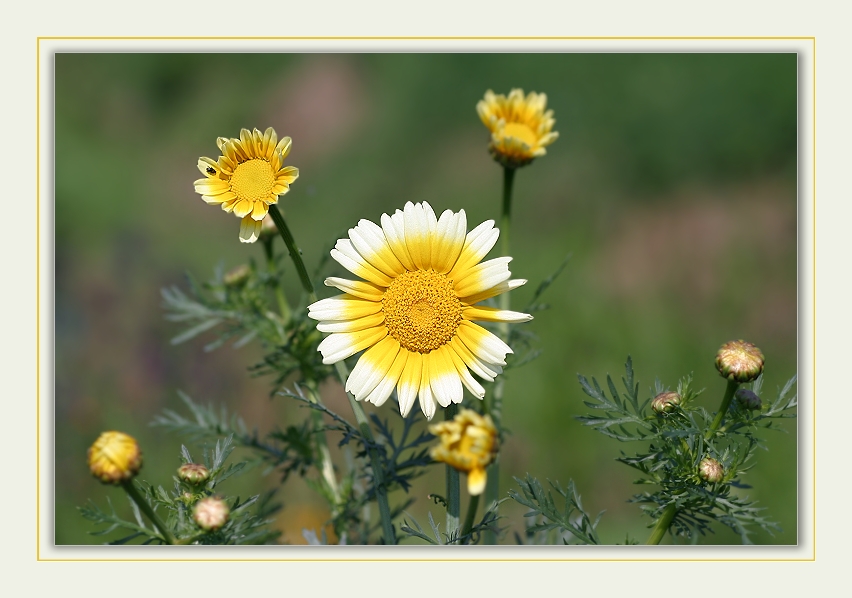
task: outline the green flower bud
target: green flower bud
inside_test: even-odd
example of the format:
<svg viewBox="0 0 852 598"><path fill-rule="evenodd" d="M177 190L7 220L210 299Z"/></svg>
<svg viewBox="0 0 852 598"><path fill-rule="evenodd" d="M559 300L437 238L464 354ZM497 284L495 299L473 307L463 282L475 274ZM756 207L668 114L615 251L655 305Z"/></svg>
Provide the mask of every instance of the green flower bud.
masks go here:
<svg viewBox="0 0 852 598"><path fill-rule="evenodd" d="M219 529L227 523L230 513L230 509L224 501L216 497L208 497L199 501L195 506L193 512L193 519L199 527L206 531L214 531Z"/></svg>
<svg viewBox="0 0 852 598"><path fill-rule="evenodd" d="M762 373L764 365L764 355L755 345L741 340L725 343L718 351L716 357L716 367L722 376L729 380L741 383L753 381Z"/></svg>
<svg viewBox="0 0 852 598"><path fill-rule="evenodd" d="M699 465L699 475L702 479L711 483L716 483L721 481L724 476L724 468L717 460L707 457L702 460Z"/></svg>
<svg viewBox="0 0 852 598"><path fill-rule="evenodd" d="M274 237L279 234L277 227L271 215L267 214L262 221L259 237L262 240ZM280 210L283 217L284 211Z"/></svg>
<svg viewBox="0 0 852 598"><path fill-rule="evenodd" d="M681 403L681 398L679 394L671 391L667 391L659 394L652 400L651 406L654 411L659 414L674 412Z"/></svg>
<svg viewBox="0 0 852 598"><path fill-rule="evenodd" d="M199 484L205 481L209 478L209 469L203 465L192 463L185 463L178 470L178 477L183 481L195 485Z"/></svg>
<svg viewBox="0 0 852 598"><path fill-rule="evenodd" d="M227 272L224 276L223 279L224 284L229 287L240 287L248 280L251 271L248 265L242 264Z"/></svg>
<svg viewBox="0 0 852 598"><path fill-rule="evenodd" d="M749 389L741 388L735 392L735 397L742 407L751 410L759 410L762 406L762 402L759 396Z"/></svg>

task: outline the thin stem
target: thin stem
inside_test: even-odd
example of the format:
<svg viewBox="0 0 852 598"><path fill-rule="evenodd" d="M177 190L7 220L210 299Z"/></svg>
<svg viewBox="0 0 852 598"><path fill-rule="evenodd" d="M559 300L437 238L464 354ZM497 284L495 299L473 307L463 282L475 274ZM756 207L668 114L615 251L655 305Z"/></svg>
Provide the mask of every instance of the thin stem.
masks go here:
<svg viewBox="0 0 852 598"><path fill-rule="evenodd" d="M336 517L341 504L340 491L334 471L334 469L323 424L322 415L319 411L311 409L312 422L315 428L319 431L315 436L321 463L321 472L327 486L333 498L332 516ZM308 396L311 401L316 404L322 404L317 387L316 381L311 380L307 380L306 385L308 389Z"/></svg>
<svg viewBox="0 0 852 598"><path fill-rule="evenodd" d="M455 531L459 529L460 513L460 480L459 471L447 464L445 467L446 476L447 498L447 514L446 523L448 535L452 536ZM450 404L444 411L445 421L450 421L455 417L458 408L456 404Z"/></svg>
<svg viewBox="0 0 852 598"><path fill-rule="evenodd" d="M167 544L174 545L177 541L161 519L155 512L150 505L142 496L133 484L133 480L126 480L121 483L122 487L128 495L137 505L140 509L152 522L162 535L163 539Z"/></svg>
<svg viewBox="0 0 852 598"><path fill-rule="evenodd" d="M375 446L375 441L364 410L351 393L346 392L358 426L367 444L368 453L375 483L376 496L379 508L383 531L384 544L391 545L397 544L392 522L383 472ZM339 361L335 365L341 384L345 385L349 374L348 369L343 361Z"/></svg>
<svg viewBox="0 0 852 598"><path fill-rule="evenodd" d="M734 395L740 383L732 380L728 380L725 394L717 414L712 423L705 436L705 440L711 439L720 426L728 410Z"/></svg>
<svg viewBox="0 0 852 598"><path fill-rule="evenodd" d="M282 318L285 323L289 321L291 316L291 312L285 296L281 282L276 276L276 267L273 250L273 239L269 237L262 238L267 265L268 272L273 282L275 295Z"/></svg>
<svg viewBox="0 0 852 598"><path fill-rule="evenodd" d="M468 544L470 539L465 537L469 535L472 528L478 506L480 494L470 496L470 499L466 516L462 528L460 536L463 544Z"/></svg>
<svg viewBox="0 0 852 598"><path fill-rule="evenodd" d="M313 284L303 262L300 251L296 245L295 240L277 206L273 204L269 206L269 213L272 217L287 248L290 256L295 266L304 290L307 292L312 303L317 300Z"/></svg>
<svg viewBox="0 0 852 598"><path fill-rule="evenodd" d="M515 168L504 167L504 176L501 223L500 227L501 249L501 256L508 256L510 252L510 228L512 196ZM490 415L499 433L502 431L501 423L502 419L502 404L504 392L504 380L501 376L495 383L491 400L485 404L486 410ZM496 501L499 493L499 455L488 468L487 473L485 495L485 504L490 505ZM501 321L498 325L498 334L503 341L507 343L509 335L509 324ZM484 544L497 544L497 536L495 530L487 529L484 535ZM499 296L499 307L503 310L510 310L510 297L508 293L504 293Z"/></svg>
<svg viewBox="0 0 852 598"><path fill-rule="evenodd" d="M376 495L383 528L383 537L386 544L391 545L396 544L396 540L390 513L384 476L375 446L375 442L365 413L352 394L347 392L347 396L358 426L368 446L368 453L376 487ZM282 215L275 205L269 205L269 211L287 247L291 258L297 270L304 289L307 293L311 303L316 302L317 298L313 284L308 274L294 239ZM342 360L334 364L341 383L345 386L349 374L348 369Z"/></svg>
<svg viewBox="0 0 852 598"><path fill-rule="evenodd" d="M658 545L668 530L676 514L677 510L675 503L672 503L667 506L665 510L652 531L651 535L645 545Z"/></svg>

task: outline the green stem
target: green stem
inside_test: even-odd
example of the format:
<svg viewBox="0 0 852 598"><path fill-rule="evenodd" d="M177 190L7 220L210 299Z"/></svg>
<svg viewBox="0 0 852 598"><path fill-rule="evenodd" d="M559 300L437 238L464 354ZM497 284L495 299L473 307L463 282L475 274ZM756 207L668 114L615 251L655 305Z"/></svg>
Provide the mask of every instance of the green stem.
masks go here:
<svg viewBox="0 0 852 598"><path fill-rule="evenodd" d="M513 168L504 167L504 177L501 220L500 221L501 255L507 257L510 253L510 230L512 195L515 172ZM499 433L502 433L502 404L504 392L504 380L501 376L495 383L491 400L485 404L486 410L490 415ZM487 471L485 495L485 504L490 505L496 502L499 494L499 455L490 466ZM504 342L508 342L509 332L509 324L501 321L498 325L498 332L500 337ZM499 298L499 307L503 310L510 310L510 297L508 293L503 293ZM485 530L484 543L491 545L497 543L497 536L494 530Z"/></svg>
<svg viewBox="0 0 852 598"><path fill-rule="evenodd" d="M469 538L465 537L469 535L472 528L478 506L480 494L471 496L466 515L460 535L463 539L462 544L468 544Z"/></svg>
<svg viewBox="0 0 852 598"><path fill-rule="evenodd" d="M273 250L272 237L264 237L262 240L267 263L267 269L269 274L272 278L274 286L274 291L278 305L282 318L285 323L289 321L291 316L291 312L288 304L280 281L276 276L276 267Z"/></svg>
<svg viewBox="0 0 852 598"><path fill-rule="evenodd" d="M315 436L321 463L321 474L333 498L332 513L332 517L336 517L338 513L341 503L340 491L335 474L326 436L321 412L313 409L311 411L312 422L315 429L319 431ZM307 380L306 385L308 389L308 396L311 401L316 404L322 404L320 398L316 382L312 380Z"/></svg>
<svg viewBox="0 0 852 598"><path fill-rule="evenodd" d="M458 470L446 464L445 468L446 476L447 498L447 512L446 525L448 535L452 536L455 531L459 529L460 513L460 476ZM444 411L445 421L451 421L456 415L458 408L456 404L450 404Z"/></svg>
<svg viewBox="0 0 852 598"><path fill-rule="evenodd" d="M720 426L728 410L734 395L740 383L732 380L728 380L725 394L718 412L705 436L705 440L711 439Z"/></svg>
<svg viewBox="0 0 852 598"><path fill-rule="evenodd" d="M384 541L386 545L396 545L396 538L392 522L384 477L377 451L374 447L375 441L366 415L363 409L352 394L347 392L347 396L358 426L368 445L368 453L374 478L376 494L382 524ZM341 384L345 385L349 374L348 369L343 361L339 361L335 365Z"/></svg>
<svg viewBox="0 0 852 598"><path fill-rule="evenodd" d="M122 487L128 495L137 505L144 514L151 520L154 525L160 532L164 541L168 544L173 545L177 542L173 535L156 513L135 487L132 480L126 480L121 483Z"/></svg>
<svg viewBox="0 0 852 598"><path fill-rule="evenodd" d="M675 503L672 503L668 505L652 531L651 535L645 545L658 545L668 530L676 514L677 510Z"/></svg>
<svg viewBox="0 0 852 598"><path fill-rule="evenodd" d="M392 522L383 472L376 450L373 446L375 442L364 410L351 393L346 392L349 402L355 416L357 425L369 446L368 453L376 487L376 494L383 530L383 537L386 544L390 545L397 544ZM275 205L269 205L269 211L287 247L291 258L297 270L304 289L307 293L311 303L316 302L317 298L313 284L308 274L294 239L282 215ZM343 361L339 361L335 365L338 376L344 388L349 374L348 369Z"/></svg>
<svg viewBox="0 0 852 598"><path fill-rule="evenodd" d="M311 304L317 300L313 284L303 262L300 251L296 245L294 238L277 206L273 204L269 206L269 212L278 229L280 234L286 245L290 256L295 266L304 290L308 293Z"/></svg>

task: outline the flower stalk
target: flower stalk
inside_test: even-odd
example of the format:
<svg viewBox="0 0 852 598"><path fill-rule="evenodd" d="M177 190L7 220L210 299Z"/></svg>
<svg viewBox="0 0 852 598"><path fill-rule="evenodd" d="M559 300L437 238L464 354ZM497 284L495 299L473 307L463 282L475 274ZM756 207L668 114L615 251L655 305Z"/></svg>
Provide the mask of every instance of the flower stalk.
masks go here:
<svg viewBox="0 0 852 598"><path fill-rule="evenodd" d="M453 532L459 529L460 513L460 478L459 471L447 463L445 467L446 476L447 498L447 517L446 521L447 533L451 536ZM452 404L444 410L445 421L451 421L455 418L458 409L456 404Z"/></svg>
<svg viewBox="0 0 852 598"><path fill-rule="evenodd" d="M460 536L462 539L462 544L468 544L470 539L466 537L470 534L478 507L480 494L470 496L470 499L466 516L461 531Z"/></svg>
<svg viewBox="0 0 852 598"><path fill-rule="evenodd" d="M509 255L510 247L509 237L513 186L516 169L504 166L504 175L502 209L500 232L502 255ZM502 402L504 390L504 377L496 380L491 400L486 406L487 413L491 416L499 434L502 430ZM489 466L485 494L485 504L491 504L497 501L499 490L499 462L497 459ZM509 331L508 323L502 322L498 326L499 338L508 343ZM510 298L509 293L503 293L499 298L500 310L510 310ZM484 533L484 544L497 544L496 532L490 529Z"/></svg>
<svg viewBox="0 0 852 598"><path fill-rule="evenodd" d="M269 205L269 213L272 217L285 244L296 269L303 288L309 296L309 302L312 303L317 300L313 284L303 262L300 251L296 245L295 240L282 215L275 204Z"/></svg>
<svg viewBox="0 0 852 598"><path fill-rule="evenodd" d="M128 495L159 531L164 541L170 545L175 545L177 541L165 524L139 492L133 484L133 480L125 480L120 483L122 487Z"/></svg>
<svg viewBox="0 0 852 598"><path fill-rule="evenodd" d="M658 545L668 530L677 512L677 508L675 503L670 503L666 508L652 531L651 535L645 545Z"/></svg>
<svg viewBox="0 0 852 598"><path fill-rule="evenodd" d="M368 453L373 471L376 487L376 495L382 524L384 543L390 545L397 544L391 518L383 472L374 445L375 441L364 410L351 393L346 392L358 426L368 445ZM269 212L272 217L287 248L298 273L304 290L308 293L310 303L316 302L317 298L312 281L309 276L294 238L277 206L269 205ZM342 384L345 386L349 374L348 369L343 361L335 363L335 368Z"/></svg>
<svg viewBox="0 0 852 598"><path fill-rule="evenodd" d="M710 440L713 436L720 426L729 408L739 384L736 380L728 380L726 390L719 409L710 427L705 435L705 440Z"/></svg>

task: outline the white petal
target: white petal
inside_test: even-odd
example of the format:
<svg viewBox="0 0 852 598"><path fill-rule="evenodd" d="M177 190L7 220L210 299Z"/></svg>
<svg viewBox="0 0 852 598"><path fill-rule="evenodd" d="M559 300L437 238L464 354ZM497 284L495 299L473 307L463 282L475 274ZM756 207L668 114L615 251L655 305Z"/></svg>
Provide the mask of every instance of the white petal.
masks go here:
<svg viewBox="0 0 852 598"><path fill-rule="evenodd" d="M488 253L493 247L499 236L499 230L494 228L494 220L489 220L484 222L469 232L466 236L464 246L455 265L448 275L449 278L454 279L465 275L467 270L480 262Z"/></svg>
<svg viewBox="0 0 852 598"><path fill-rule="evenodd" d="M318 301L308 306L308 316L313 319L323 321L341 321L352 320L372 315L381 311L382 307L381 302L358 299L346 294L342 294Z"/></svg>
<svg viewBox="0 0 852 598"><path fill-rule="evenodd" d="M320 332L330 333L347 332L353 332L370 328L383 324L384 320L384 312L378 312L378 313L355 319L349 319L341 321L319 321L316 327Z"/></svg>
<svg viewBox="0 0 852 598"><path fill-rule="evenodd" d="M527 283L527 280L523 279L513 279L498 284L480 293L465 297L464 303L471 305L515 289Z"/></svg>
<svg viewBox="0 0 852 598"><path fill-rule="evenodd" d="M388 276L393 278L406 270L391 250L381 228L368 220L362 219L357 226L349 230L349 236L354 247L358 252L368 263Z"/></svg>
<svg viewBox="0 0 852 598"><path fill-rule="evenodd" d="M482 400L485 395L485 390L482 386L471 374L461 356L456 352L454 343L447 344L447 353L460 377L462 383L472 394Z"/></svg>
<svg viewBox="0 0 852 598"><path fill-rule="evenodd" d="M378 406L382 405L390 396L398 382L406 364L410 352L402 348L397 354L395 359L389 370L372 392L367 395L364 400Z"/></svg>
<svg viewBox="0 0 852 598"><path fill-rule="evenodd" d="M408 415L415 401L419 390L422 377L422 354L414 352L409 352L408 358L397 385L397 390L401 415L404 417Z"/></svg>
<svg viewBox="0 0 852 598"><path fill-rule="evenodd" d="M432 394L430 383L430 360L431 354L424 354L422 362L422 375L419 393L419 399L421 410L429 421L434 415L436 410L436 406L434 398Z"/></svg>
<svg viewBox="0 0 852 598"><path fill-rule="evenodd" d="M325 286L334 287L348 294L358 298L373 301L381 301L384 295L385 288L373 284L365 281L355 281L334 277L329 277L324 282Z"/></svg>
<svg viewBox="0 0 852 598"><path fill-rule="evenodd" d="M463 277L454 281L454 288L458 297L464 300L468 296L477 294L487 290L509 279L511 275L507 264L513 259L509 257L499 257L479 264L469 269Z"/></svg>
<svg viewBox="0 0 852 598"><path fill-rule="evenodd" d="M334 333L327 337L319 344L318 350L323 354L323 364L332 364L342 360L378 342L387 335L387 328L383 326L350 333Z"/></svg>
<svg viewBox="0 0 852 598"><path fill-rule="evenodd" d="M446 407L453 403L457 404L462 402L463 396L462 382L450 357L447 353L450 349L445 345L430 353L430 364L429 369L431 390L434 397L442 407Z"/></svg>
<svg viewBox="0 0 852 598"><path fill-rule="evenodd" d="M485 306L470 306L462 308L462 315L465 320L475 321L504 322L516 323L529 321L534 318L529 314L508 310L503 310L496 308Z"/></svg>
<svg viewBox="0 0 852 598"><path fill-rule="evenodd" d="M417 269L410 256L406 244L405 237L404 214L398 209L392 217L384 213L381 218L382 228L386 239L392 251L403 266L408 270L412 271Z"/></svg>
<svg viewBox="0 0 852 598"><path fill-rule="evenodd" d="M386 287L390 285L392 279L365 261L364 259L350 243L349 239L339 239L335 248L330 251L331 257L351 272L362 278L380 286Z"/></svg>
<svg viewBox="0 0 852 598"><path fill-rule="evenodd" d="M387 336L368 349L359 359L346 381L345 390L353 394L357 400L362 400L373 390L388 373L400 349L399 343L391 336Z"/></svg>
<svg viewBox="0 0 852 598"><path fill-rule="evenodd" d="M474 355L485 361L503 366L505 366L505 355L513 352L510 347L495 335L480 326L464 320L460 324L457 331L457 335L471 351Z"/></svg>
<svg viewBox="0 0 852 598"><path fill-rule="evenodd" d="M446 273L450 271L456 262L464 244L466 228L466 216L463 209L458 214L454 214L449 210L445 210L438 221L431 249L431 261L433 269L440 273Z"/></svg>

